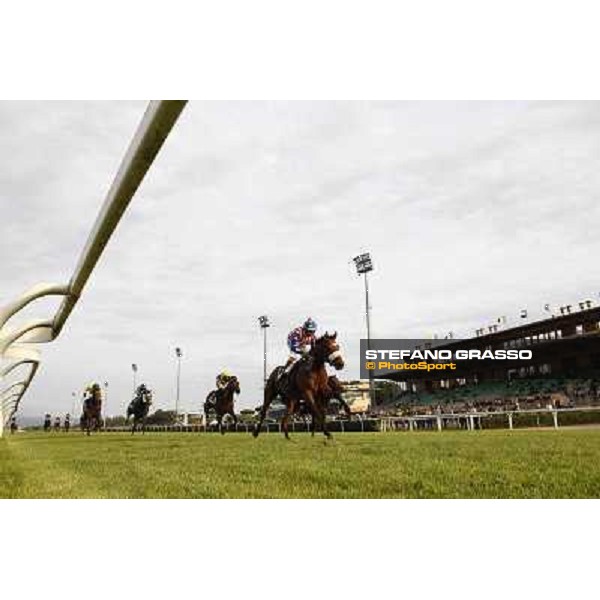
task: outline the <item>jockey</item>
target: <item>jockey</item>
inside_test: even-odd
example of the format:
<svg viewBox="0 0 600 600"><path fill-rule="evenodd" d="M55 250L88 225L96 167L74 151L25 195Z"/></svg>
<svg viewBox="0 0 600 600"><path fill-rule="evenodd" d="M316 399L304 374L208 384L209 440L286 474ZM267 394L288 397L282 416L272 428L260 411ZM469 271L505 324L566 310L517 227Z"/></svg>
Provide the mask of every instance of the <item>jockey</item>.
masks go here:
<svg viewBox="0 0 600 600"><path fill-rule="evenodd" d="M94 391L101 389L99 385L95 382L91 382L85 387L83 397L83 403L87 406L92 399L93 401L94 395Z"/></svg>
<svg viewBox="0 0 600 600"><path fill-rule="evenodd" d="M217 390L221 390L225 388L229 382L233 377L233 376L228 370L224 369L217 375L216 380L216 384Z"/></svg>
<svg viewBox="0 0 600 600"><path fill-rule="evenodd" d="M133 400L135 402L140 402L145 403L150 401L147 397L147 394L151 393L151 390L147 388L145 384L143 383L137 387L136 394Z"/></svg>
<svg viewBox="0 0 600 600"><path fill-rule="evenodd" d="M94 382L90 382L84 389L84 397L89 397L93 395L94 388L97 384Z"/></svg>
<svg viewBox="0 0 600 600"><path fill-rule="evenodd" d="M296 362L296 355L303 357L307 355L313 347L315 340L315 333L317 329L317 324L310 316L302 325L297 327L290 332L287 339L288 346L291 353L285 366L285 373L289 373L293 364Z"/></svg>
<svg viewBox="0 0 600 600"><path fill-rule="evenodd" d="M136 395L137 397L141 397L142 395L148 391L149 391L146 387L144 383L142 383L137 387L136 391Z"/></svg>

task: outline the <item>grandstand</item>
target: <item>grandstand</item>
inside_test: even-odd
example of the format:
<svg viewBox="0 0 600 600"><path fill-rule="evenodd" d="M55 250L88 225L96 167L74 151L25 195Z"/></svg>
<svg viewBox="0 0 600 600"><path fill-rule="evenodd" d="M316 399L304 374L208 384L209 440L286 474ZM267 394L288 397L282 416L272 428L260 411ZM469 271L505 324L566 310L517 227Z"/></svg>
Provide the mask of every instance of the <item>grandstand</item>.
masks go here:
<svg viewBox="0 0 600 600"><path fill-rule="evenodd" d="M469 361L461 368L460 377L448 378L448 371L393 371L375 376L379 379L397 383L397 393L377 405L378 412L414 413L430 412L434 406L458 412L473 410L512 410L554 407L598 406L600 402L600 307L595 307L492 332L467 339L445 341L436 345L436 349L469 349L486 350L535 348L532 361Z"/></svg>

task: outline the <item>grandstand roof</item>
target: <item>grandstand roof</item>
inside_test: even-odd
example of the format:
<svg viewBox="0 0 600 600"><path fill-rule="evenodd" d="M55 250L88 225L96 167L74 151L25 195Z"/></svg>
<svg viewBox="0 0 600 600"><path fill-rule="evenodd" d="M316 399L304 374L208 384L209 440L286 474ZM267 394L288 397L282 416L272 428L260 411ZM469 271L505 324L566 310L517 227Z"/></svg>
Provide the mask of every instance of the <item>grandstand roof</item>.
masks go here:
<svg viewBox="0 0 600 600"><path fill-rule="evenodd" d="M470 361L469 365L463 364L462 373L473 374L482 372L501 371L504 378L508 370L526 365L545 363L554 363L556 372L565 369L558 365L557 359L567 360L580 357L600 356L600 307L596 307L529 323L470 338L454 340L435 341L431 346L437 349L450 349L454 351L460 349L513 348L535 348L534 361L477 361ZM399 381L430 380L434 381L448 378L447 372L441 371L434 372L420 371L392 371L374 376L378 379L389 379Z"/></svg>

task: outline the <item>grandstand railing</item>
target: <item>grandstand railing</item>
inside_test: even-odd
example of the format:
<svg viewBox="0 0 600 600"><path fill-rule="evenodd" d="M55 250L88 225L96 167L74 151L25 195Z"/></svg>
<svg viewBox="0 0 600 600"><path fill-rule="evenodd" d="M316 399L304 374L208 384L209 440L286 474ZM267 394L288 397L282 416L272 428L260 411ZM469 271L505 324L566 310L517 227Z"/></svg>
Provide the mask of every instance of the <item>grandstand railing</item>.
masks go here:
<svg viewBox="0 0 600 600"><path fill-rule="evenodd" d="M381 426L381 431L388 431L397 430L399 425L406 425L408 429L412 430L418 427L418 424L424 423L432 426L440 432L450 422L464 423L467 430L483 429L484 420L493 417L501 417L506 419L507 429L515 429L515 417L546 415L551 417L552 427L557 430L560 426L560 415L572 413L600 413L600 407L587 407L561 408L546 408L505 411L478 411L455 413L445 413L421 415L386 416L380 418Z"/></svg>

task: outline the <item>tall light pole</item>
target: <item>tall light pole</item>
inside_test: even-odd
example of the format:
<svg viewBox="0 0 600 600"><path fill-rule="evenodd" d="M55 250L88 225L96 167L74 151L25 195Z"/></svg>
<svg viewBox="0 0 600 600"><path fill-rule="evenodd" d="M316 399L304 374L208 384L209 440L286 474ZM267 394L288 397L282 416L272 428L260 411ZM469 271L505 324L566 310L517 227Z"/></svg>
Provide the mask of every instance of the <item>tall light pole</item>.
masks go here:
<svg viewBox="0 0 600 600"><path fill-rule="evenodd" d="M177 359L177 373L176 392L175 415L175 421L177 424L178 418L179 405L180 395L180 381L181 363L182 351L180 347L176 347L175 352Z"/></svg>
<svg viewBox="0 0 600 600"><path fill-rule="evenodd" d="M135 393L137 385L137 374L138 368L137 364L134 363L130 366L132 367L133 377L133 394L135 397Z"/></svg>
<svg viewBox="0 0 600 600"><path fill-rule="evenodd" d="M72 409L71 414L74 419L76 412L76 400L77 394L74 390L72 393Z"/></svg>
<svg viewBox="0 0 600 600"><path fill-rule="evenodd" d="M260 326L263 331L263 382L266 387L267 379L267 328L270 327L268 316L264 315L259 317L259 322Z"/></svg>
<svg viewBox="0 0 600 600"><path fill-rule="evenodd" d="M365 289L366 322L367 332L367 349L371 350L370 321L370 309L369 298L368 273L373 270L373 264L369 253L364 253L353 258L357 271L358 276L364 275ZM375 404L375 399L373 378L373 374L372 370L369 370L369 394L372 408Z"/></svg>
<svg viewBox="0 0 600 600"><path fill-rule="evenodd" d="M104 409L105 413L104 422L104 429L106 432L108 413L108 388L109 384L105 380L104 384L105 392L105 405Z"/></svg>

